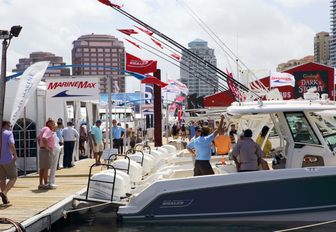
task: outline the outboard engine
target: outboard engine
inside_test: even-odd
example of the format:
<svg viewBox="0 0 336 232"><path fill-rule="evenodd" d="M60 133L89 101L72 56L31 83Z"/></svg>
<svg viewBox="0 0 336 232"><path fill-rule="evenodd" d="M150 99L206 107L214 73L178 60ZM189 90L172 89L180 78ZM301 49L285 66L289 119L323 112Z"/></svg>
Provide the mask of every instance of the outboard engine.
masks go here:
<svg viewBox="0 0 336 232"><path fill-rule="evenodd" d="M113 169L109 169L93 175L91 178L90 185L88 191L88 197L91 198L109 201L111 201L111 197L113 193L112 201L118 201L126 197L131 192L130 177L121 170L116 170L116 173ZM114 176L115 176L114 190L112 191Z"/></svg>
<svg viewBox="0 0 336 232"><path fill-rule="evenodd" d="M167 145L163 145L162 148L164 148L168 150L168 153L173 155L176 154L177 149L176 148L176 147L172 145L166 144Z"/></svg>
<svg viewBox="0 0 336 232"><path fill-rule="evenodd" d="M167 149L162 147L157 147L157 150L163 153L164 154L164 158L166 158L170 157L170 154L169 154Z"/></svg>
<svg viewBox="0 0 336 232"><path fill-rule="evenodd" d="M133 160L123 159L117 159L119 160L115 160L112 165L117 169L124 170L126 174L126 172L129 166L129 172L128 174L130 178L130 180L133 186L136 183L140 182L142 179L142 169L143 169L140 164Z"/></svg>
<svg viewBox="0 0 336 232"><path fill-rule="evenodd" d="M152 149L151 154L155 159L164 159L165 158L165 154L161 151Z"/></svg>
<svg viewBox="0 0 336 232"><path fill-rule="evenodd" d="M151 172L151 171L154 166L154 161L150 156L144 155L140 153L137 152L137 153L129 155L129 158L134 161L142 165L142 174L145 175Z"/></svg>

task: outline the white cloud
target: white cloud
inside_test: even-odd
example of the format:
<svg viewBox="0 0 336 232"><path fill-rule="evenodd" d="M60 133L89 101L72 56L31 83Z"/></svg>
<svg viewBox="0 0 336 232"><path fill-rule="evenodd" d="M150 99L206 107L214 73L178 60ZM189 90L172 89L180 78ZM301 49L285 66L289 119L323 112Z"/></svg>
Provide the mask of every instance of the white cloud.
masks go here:
<svg viewBox="0 0 336 232"><path fill-rule="evenodd" d="M308 5L315 3L326 3L328 1L329 3L329 0L275 0L277 3L284 7L291 8L300 7Z"/></svg>

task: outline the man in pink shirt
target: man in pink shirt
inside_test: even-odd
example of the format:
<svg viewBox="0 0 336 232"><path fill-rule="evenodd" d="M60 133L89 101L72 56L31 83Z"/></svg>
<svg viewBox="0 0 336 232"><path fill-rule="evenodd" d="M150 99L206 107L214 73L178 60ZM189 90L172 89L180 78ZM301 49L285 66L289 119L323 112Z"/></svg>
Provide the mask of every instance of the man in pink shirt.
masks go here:
<svg viewBox="0 0 336 232"><path fill-rule="evenodd" d="M47 189L48 187L48 170L49 170L51 166L52 156L52 152L55 145L54 143L53 132L52 132L54 127L56 126L55 121L49 118L47 122L46 121L46 126L42 128L37 138L38 143L40 148L39 151L39 184L38 189Z"/></svg>

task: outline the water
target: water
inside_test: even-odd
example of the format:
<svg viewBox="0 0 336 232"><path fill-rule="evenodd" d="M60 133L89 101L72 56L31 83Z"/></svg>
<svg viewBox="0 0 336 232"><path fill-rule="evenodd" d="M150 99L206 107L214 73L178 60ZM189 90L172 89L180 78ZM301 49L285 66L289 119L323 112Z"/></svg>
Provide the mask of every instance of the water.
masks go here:
<svg viewBox="0 0 336 232"><path fill-rule="evenodd" d="M115 217L110 215L104 217L91 213L81 214L76 213L69 215L68 219L63 219L57 222L52 228L52 232L220 232L225 231L242 232L246 231L261 232L281 230L311 224L306 222L300 223L294 223L288 224L280 223L278 224L272 223L273 224L256 222L246 223L214 223L208 224L204 223L200 224L177 224L173 223L167 224L153 224L147 223L141 224L137 223L129 224L122 224L117 222ZM306 232L332 232L336 231L336 223L320 226L297 230L295 231Z"/></svg>

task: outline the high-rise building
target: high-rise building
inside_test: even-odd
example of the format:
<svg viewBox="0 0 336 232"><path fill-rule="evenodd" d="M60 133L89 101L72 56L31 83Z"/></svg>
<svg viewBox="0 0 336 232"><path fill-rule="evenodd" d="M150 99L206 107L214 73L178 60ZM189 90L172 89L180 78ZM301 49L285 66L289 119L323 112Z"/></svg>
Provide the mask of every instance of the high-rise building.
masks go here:
<svg viewBox="0 0 336 232"><path fill-rule="evenodd" d="M329 52L330 48L329 43L330 42L329 37L329 33L327 32L318 32L314 38L314 62L326 65L330 64L329 63L330 57Z"/></svg>
<svg viewBox="0 0 336 232"><path fill-rule="evenodd" d="M182 52L182 57L180 65L181 66L180 73L181 82L187 85L189 89L189 94L196 94L200 96L208 95L218 91L218 78L215 71L207 68L205 64L197 60L185 52ZM216 67L216 58L214 54L214 49L208 48L208 42L198 39L196 39L188 44L189 50ZM208 81L206 82L202 80Z"/></svg>
<svg viewBox="0 0 336 232"><path fill-rule="evenodd" d="M92 34L88 35L83 35L73 42L72 55L72 63L80 65L88 65L88 67L73 67L73 75L100 75L105 76L100 79L100 92L105 93L109 92L109 78L113 79L112 81L114 92L125 92L125 78L122 71L125 69L125 50L123 42L118 40L117 38L111 35L103 35ZM114 69L94 67L95 66L107 66L112 67Z"/></svg>
<svg viewBox="0 0 336 232"><path fill-rule="evenodd" d="M331 0L330 3L331 10L330 15L331 32L330 39L330 65L334 67L336 67L336 0Z"/></svg>
<svg viewBox="0 0 336 232"><path fill-rule="evenodd" d="M312 62L314 61L314 57L311 55L304 57L300 59L292 59L286 62L287 63L282 63L278 65L276 70L279 72L281 72L283 71L291 68L297 66L307 63Z"/></svg>
<svg viewBox="0 0 336 232"><path fill-rule="evenodd" d="M59 56L55 56L55 54L48 52L34 52L29 55L29 58L23 58L19 59L19 63L17 64L16 65L16 69L11 70L14 72L22 72L27 68L34 63L41 61L50 61L49 67L52 66L61 66L66 64L67 63L63 62L63 58ZM68 68L61 68L57 69L47 69L43 77L60 76L69 76L70 74L70 69Z"/></svg>

